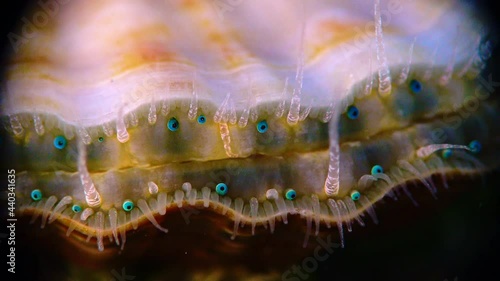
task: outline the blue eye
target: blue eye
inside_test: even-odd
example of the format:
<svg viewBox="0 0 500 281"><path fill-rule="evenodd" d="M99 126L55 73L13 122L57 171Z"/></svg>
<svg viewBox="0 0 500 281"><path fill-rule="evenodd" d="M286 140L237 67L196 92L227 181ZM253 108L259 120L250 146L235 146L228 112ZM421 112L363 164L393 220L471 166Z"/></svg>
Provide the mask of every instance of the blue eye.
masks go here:
<svg viewBox="0 0 500 281"><path fill-rule="evenodd" d="M268 125L266 120L264 120L260 121L257 125L257 129L259 133L265 133L268 129Z"/></svg>
<svg viewBox="0 0 500 281"><path fill-rule="evenodd" d="M289 200L294 200L296 197L296 191L292 189L288 189L285 194L286 199Z"/></svg>
<svg viewBox="0 0 500 281"><path fill-rule="evenodd" d="M379 174L383 173L384 171L382 167L383 166L378 165L374 165L371 170L371 173L373 176Z"/></svg>
<svg viewBox="0 0 500 281"><path fill-rule="evenodd" d="M103 142L104 140L104 138L103 137L99 137L98 140L99 142Z"/></svg>
<svg viewBox="0 0 500 281"><path fill-rule="evenodd" d="M218 194L222 196L226 195L228 191L228 188L226 184L224 183L218 183L216 186L216 190L217 194Z"/></svg>
<svg viewBox="0 0 500 281"><path fill-rule="evenodd" d="M206 119L204 115L200 115L197 120L199 124L204 124L206 121Z"/></svg>
<svg viewBox="0 0 500 281"><path fill-rule="evenodd" d="M482 147L481 143L479 141L475 140L474 140L470 142L469 147L473 153L479 153L481 151Z"/></svg>
<svg viewBox="0 0 500 281"><path fill-rule="evenodd" d="M347 114L348 118L353 120L358 118L359 114L359 111L357 107L355 106L349 106L347 110Z"/></svg>
<svg viewBox="0 0 500 281"><path fill-rule="evenodd" d="M31 192L31 197L34 201L38 201L42 199L42 192L38 189L36 189Z"/></svg>
<svg viewBox="0 0 500 281"><path fill-rule="evenodd" d="M60 150L61 150L65 148L67 144L67 141L65 137L63 136L57 136L56 138L55 136L53 143L54 147Z"/></svg>
<svg viewBox="0 0 500 281"><path fill-rule="evenodd" d="M360 196L361 196L359 192L355 190L356 191L352 191L350 195L351 199L354 201L355 201L359 200Z"/></svg>
<svg viewBox="0 0 500 281"><path fill-rule="evenodd" d="M132 201L128 200L126 200L123 204L122 206L123 210L128 211L126 212L130 212L134 207L134 203Z"/></svg>
<svg viewBox="0 0 500 281"><path fill-rule="evenodd" d="M421 92L422 88L422 84L417 80L411 80L409 86L411 91L416 94Z"/></svg>
<svg viewBox="0 0 500 281"><path fill-rule="evenodd" d="M167 125L169 130L173 132L178 130L179 128L179 123L176 118L172 118L168 121L168 125Z"/></svg>
<svg viewBox="0 0 500 281"><path fill-rule="evenodd" d="M445 159L449 159L447 158L451 157L452 153L452 150L450 149L444 149L442 152L442 157Z"/></svg>
<svg viewBox="0 0 500 281"><path fill-rule="evenodd" d="M81 212L82 209L81 206L77 205L73 205L72 207L72 211L75 213L77 213Z"/></svg>

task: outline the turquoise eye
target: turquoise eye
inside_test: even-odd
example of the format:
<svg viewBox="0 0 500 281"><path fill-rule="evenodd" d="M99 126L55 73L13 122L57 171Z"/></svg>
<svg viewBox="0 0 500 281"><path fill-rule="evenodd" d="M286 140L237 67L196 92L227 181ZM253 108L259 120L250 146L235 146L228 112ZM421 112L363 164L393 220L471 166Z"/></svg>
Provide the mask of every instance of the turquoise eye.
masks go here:
<svg viewBox="0 0 500 281"><path fill-rule="evenodd" d="M296 191L292 189L288 189L285 194L286 199L289 200L294 200L296 197Z"/></svg>
<svg viewBox="0 0 500 281"><path fill-rule="evenodd" d="M422 84L417 80L411 80L409 86L411 91L416 94L420 93L422 90Z"/></svg>
<svg viewBox="0 0 500 281"><path fill-rule="evenodd" d="M204 124L206 121L206 119L204 115L200 115L197 120L198 123L200 124Z"/></svg>
<svg viewBox="0 0 500 281"><path fill-rule="evenodd" d="M123 210L128 211L126 212L130 212L134 207L134 203L132 201L128 200L126 200L123 204L122 206Z"/></svg>
<svg viewBox="0 0 500 281"><path fill-rule="evenodd" d="M218 194L222 196L226 195L228 191L228 188L226 184L224 183L218 183L216 186L216 190L217 194Z"/></svg>
<svg viewBox="0 0 500 281"><path fill-rule="evenodd" d="M82 209L81 206L77 205L73 205L72 207L72 211L75 213L77 213L81 212Z"/></svg>
<svg viewBox="0 0 500 281"><path fill-rule="evenodd" d="M169 130L173 132L178 130L179 128L179 123L176 118L172 118L168 121L168 125L167 125Z"/></svg>
<svg viewBox="0 0 500 281"><path fill-rule="evenodd" d="M359 200L360 196L361 196L359 192L355 190L356 191L352 191L350 195L352 200L355 201Z"/></svg>
<svg viewBox="0 0 500 281"><path fill-rule="evenodd" d="M353 120L358 118L359 114L359 111L357 107L355 106L349 106L347 110L347 114L348 118Z"/></svg>
<svg viewBox="0 0 500 281"><path fill-rule="evenodd" d="M257 129L259 133L265 133L268 129L268 125L266 120L263 120L259 122L256 127L257 127Z"/></svg>
<svg viewBox="0 0 500 281"><path fill-rule="evenodd" d="M473 153L479 153L481 151L482 147L480 142L476 140L474 140L470 142L469 147Z"/></svg>
<svg viewBox="0 0 500 281"><path fill-rule="evenodd" d="M378 174L380 174L384 172L383 168L381 167L383 166L378 165L374 165L371 170L371 174L374 176Z"/></svg>
<svg viewBox="0 0 500 281"><path fill-rule="evenodd" d="M34 201L38 201L42 199L42 192L38 189L36 189L31 192L31 197Z"/></svg>
<svg viewBox="0 0 500 281"><path fill-rule="evenodd" d="M53 143L55 148L59 149L60 150L64 149L66 147L67 141L65 137L63 136L57 136L56 138L55 136Z"/></svg>
<svg viewBox="0 0 500 281"><path fill-rule="evenodd" d="M104 140L104 138L103 137L99 137L98 140L99 142L103 142Z"/></svg>
<svg viewBox="0 0 500 281"><path fill-rule="evenodd" d="M447 158L451 157L452 153L452 150L450 149L444 149L442 152L442 157L445 159L449 159Z"/></svg>

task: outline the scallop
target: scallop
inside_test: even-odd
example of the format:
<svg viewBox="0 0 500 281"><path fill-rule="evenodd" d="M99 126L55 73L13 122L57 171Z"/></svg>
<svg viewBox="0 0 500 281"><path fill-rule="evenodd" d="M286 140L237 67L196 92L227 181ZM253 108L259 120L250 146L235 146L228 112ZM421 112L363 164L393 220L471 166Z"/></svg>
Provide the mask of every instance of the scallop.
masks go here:
<svg viewBox="0 0 500 281"><path fill-rule="evenodd" d="M271 252L280 252L258 239L264 228L273 233L286 224L306 223L296 248L311 250L310 235L324 235L325 226L337 225L339 245L345 247L344 230L352 231L354 221L365 227L364 213L379 223L373 208L385 195L396 199L401 188L414 202L405 182L416 181L436 198L435 174L442 178L444 186L450 173L481 174L498 166L498 112L496 106L485 101L489 94L478 80L493 47L485 37L489 29L458 1L361 0L267 1L219 0L211 1L39 1L17 29L7 35L12 51L5 71L0 117L4 125L0 134L11 169L16 171L19 216L32 216L32 220L63 225L73 248L90 254L89 264L104 260L104 264L133 260L130 253L165 247L165 257L147 256L153 261L178 257L180 244L198 257L212 251L239 269L237 255L263 246ZM150 224L161 231L162 238L143 239L126 235L132 231L148 234ZM239 275L217 263L212 273L222 278ZM59 259L72 253L61 246L55 253ZM115 253L127 249L122 256L102 256L106 248ZM194 236L184 237L175 231L194 230ZM107 278L109 272L95 271L96 278ZM81 235L97 247L89 250ZM297 257L298 249L285 258ZM178 212L186 224L175 219ZM159 268L157 272L177 271ZM273 265L270 257L264 263ZM192 218L194 227L188 230Z"/></svg>

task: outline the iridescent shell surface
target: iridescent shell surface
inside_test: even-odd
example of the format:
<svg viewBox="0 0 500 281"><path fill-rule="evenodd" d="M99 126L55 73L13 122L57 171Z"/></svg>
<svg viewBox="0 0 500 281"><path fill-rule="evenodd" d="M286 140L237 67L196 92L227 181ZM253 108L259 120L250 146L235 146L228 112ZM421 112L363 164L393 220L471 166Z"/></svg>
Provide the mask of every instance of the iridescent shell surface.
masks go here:
<svg viewBox="0 0 500 281"><path fill-rule="evenodd" d="M64 237L54 248L54 259L67 260L68 270L45 269L57 278L110 280L123 268L152 267L139 280L162 280L166 273L176 279L217 280L226 278L264 280L303 280L313 274L311 264L318 268L317 247L327 245L349 252L345 237L359 224L368 228L379 222L374 208L387 197L395 199L405 194L409 203L419 204L406 184L413 182L436 198L439 186L454 188L453 177L484 175L497 168L500 119L487 76L481 76L493 46L485 36L488 31L470 5L455 1L366 0L262 1L225 0L203 1L55 1L36 3L17 29L6 36L12 48L3 78L1 145L9 162L4 167L16 178L16 215L26 229L43 227L32 235L43 242L49 237Z"/></svg>

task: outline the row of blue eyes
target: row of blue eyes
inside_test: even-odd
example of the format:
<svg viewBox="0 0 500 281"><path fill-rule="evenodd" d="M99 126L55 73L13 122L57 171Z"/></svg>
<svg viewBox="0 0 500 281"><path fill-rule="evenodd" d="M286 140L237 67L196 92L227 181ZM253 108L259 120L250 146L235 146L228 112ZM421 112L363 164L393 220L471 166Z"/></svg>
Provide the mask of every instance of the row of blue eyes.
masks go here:
<svg viewBox="0 0 500 281"><path fill-rule="evenodd" d="M172 118L168 121L167 125L168 129L173 132L177 131L179 129L180 125L177 119L176 118ZM259 133L265 133L268 129L268 125L266 120L263 120L258 123L257 123L256 127ZM204 124L206 121L206 117L202 115L200 115L197 120L199 124Z"/></svg>
<svg viewBox="0 0 500 281"><path fill-rule="evenodd" d="M216 193L222 196L226 195L228 191L228 186L224 183L218 183L215 188ZM31 192L31 197L34 201L38 201L42 199L42 192L38 189L36 189ZM289 200L294 200L296 197L296 191L293 189L288 189L285 193L285 198ZM383 168L379 165L374 165L371 170L372 175L380 174L383 173ZM125 211L129 211L133 209L134 205L132 201L126 200L122 206ZM360 195L356 190L351 195L352 200L358 200ZM73 205L72 210L76 213L81 212L81 207L78 205Z"/></svg>
<svg viewBox="0 0 500 281"><path fill-rule="evenodd" d="M359 110L356 106L352 105L347 108L347 117L353 120L358 118L360 113L359 114ZM422 92L422 87L421 83L417 80L410 80L409 86L411 91L416 94ZM66 146L67 142L66 138L62 136L57 136L54 140L54 147L58 149L62 149ZM171 118L167 124L168 129L173 132L179 130L180 124L176 118ZM258 133L265 133L268 129L268 124L266 120L261 120L256 126ZM204 124L207 120L204 115L199 115L196 121L200 124ZM104 141L104 137L99 137L98 140L100 142Z"/></svg>
<svg viewBox="0 0 500 281"><path fill-rule="evenodd" d="M417 80L411 80L409 84L410 90L415 94L419 94L422 90L422 84ZM347 115L349 119L357 119L359 115L359 110L355 105L354 107L353 105L348 107L347 111ZM171 131L175 131L178 130L179 125L178 121L174 118L173 118L169 120L168 127ZM257 125L257 129L260 133L264 133L267 131L268 127L267 123L264 119L263 121L260 121ZM198 118L198 123L202 124L206 122L206 118L202 115Z"/></svg>
<svg viewBox="0 0 500 281"><path fill-rule="evenodd" d="M217 194L222 196L226 195L228 191L228 186L224 183L218 183L215 189ZM481 151L482 147L480 141L474 140L470 142L469 147L473 153L478 153ZM383 166L379 165L374 165L371 169L371 175L375 176L384 172ZM288 189L285 193L285 198L288 200L294 200L297 195L295 189ZM42 199L42 192L38 189L36 189L31 192L31 197L34 201L38 201ZM134 207L133 201L127 200L121 205L125 211L131 211ZM452 154L452 149L444 149L442 152L442 158L448 159ZM352 200L357 201L361 196L358 191L353 190L350 195ZM54 141L54 145L62 146L66 144L66 140L60 140L57 136ZM80 212L82 208L78 205L73 205L72 210L76 213Z"/></svg>
<svg viewBox="0 0 500 281"><path fill-rule="evenodd" d="M53 141L53 143L54 147L60 150L61 150L65 148L67 144L67 139L63 136L59 135L61 136L56 136ZM168 121L167 126L170 131L174 132L178 130L180 126L178 121L176 118L172 118ZM263 120L256 124L257 131L260 133L265 133L268 129L268 124L266 120ZM204 115L200 115L197 120L199 124L203 124L206 122L206 118ZM104 138L99 136L98 141L103 143L104 139Z"/></svg>

